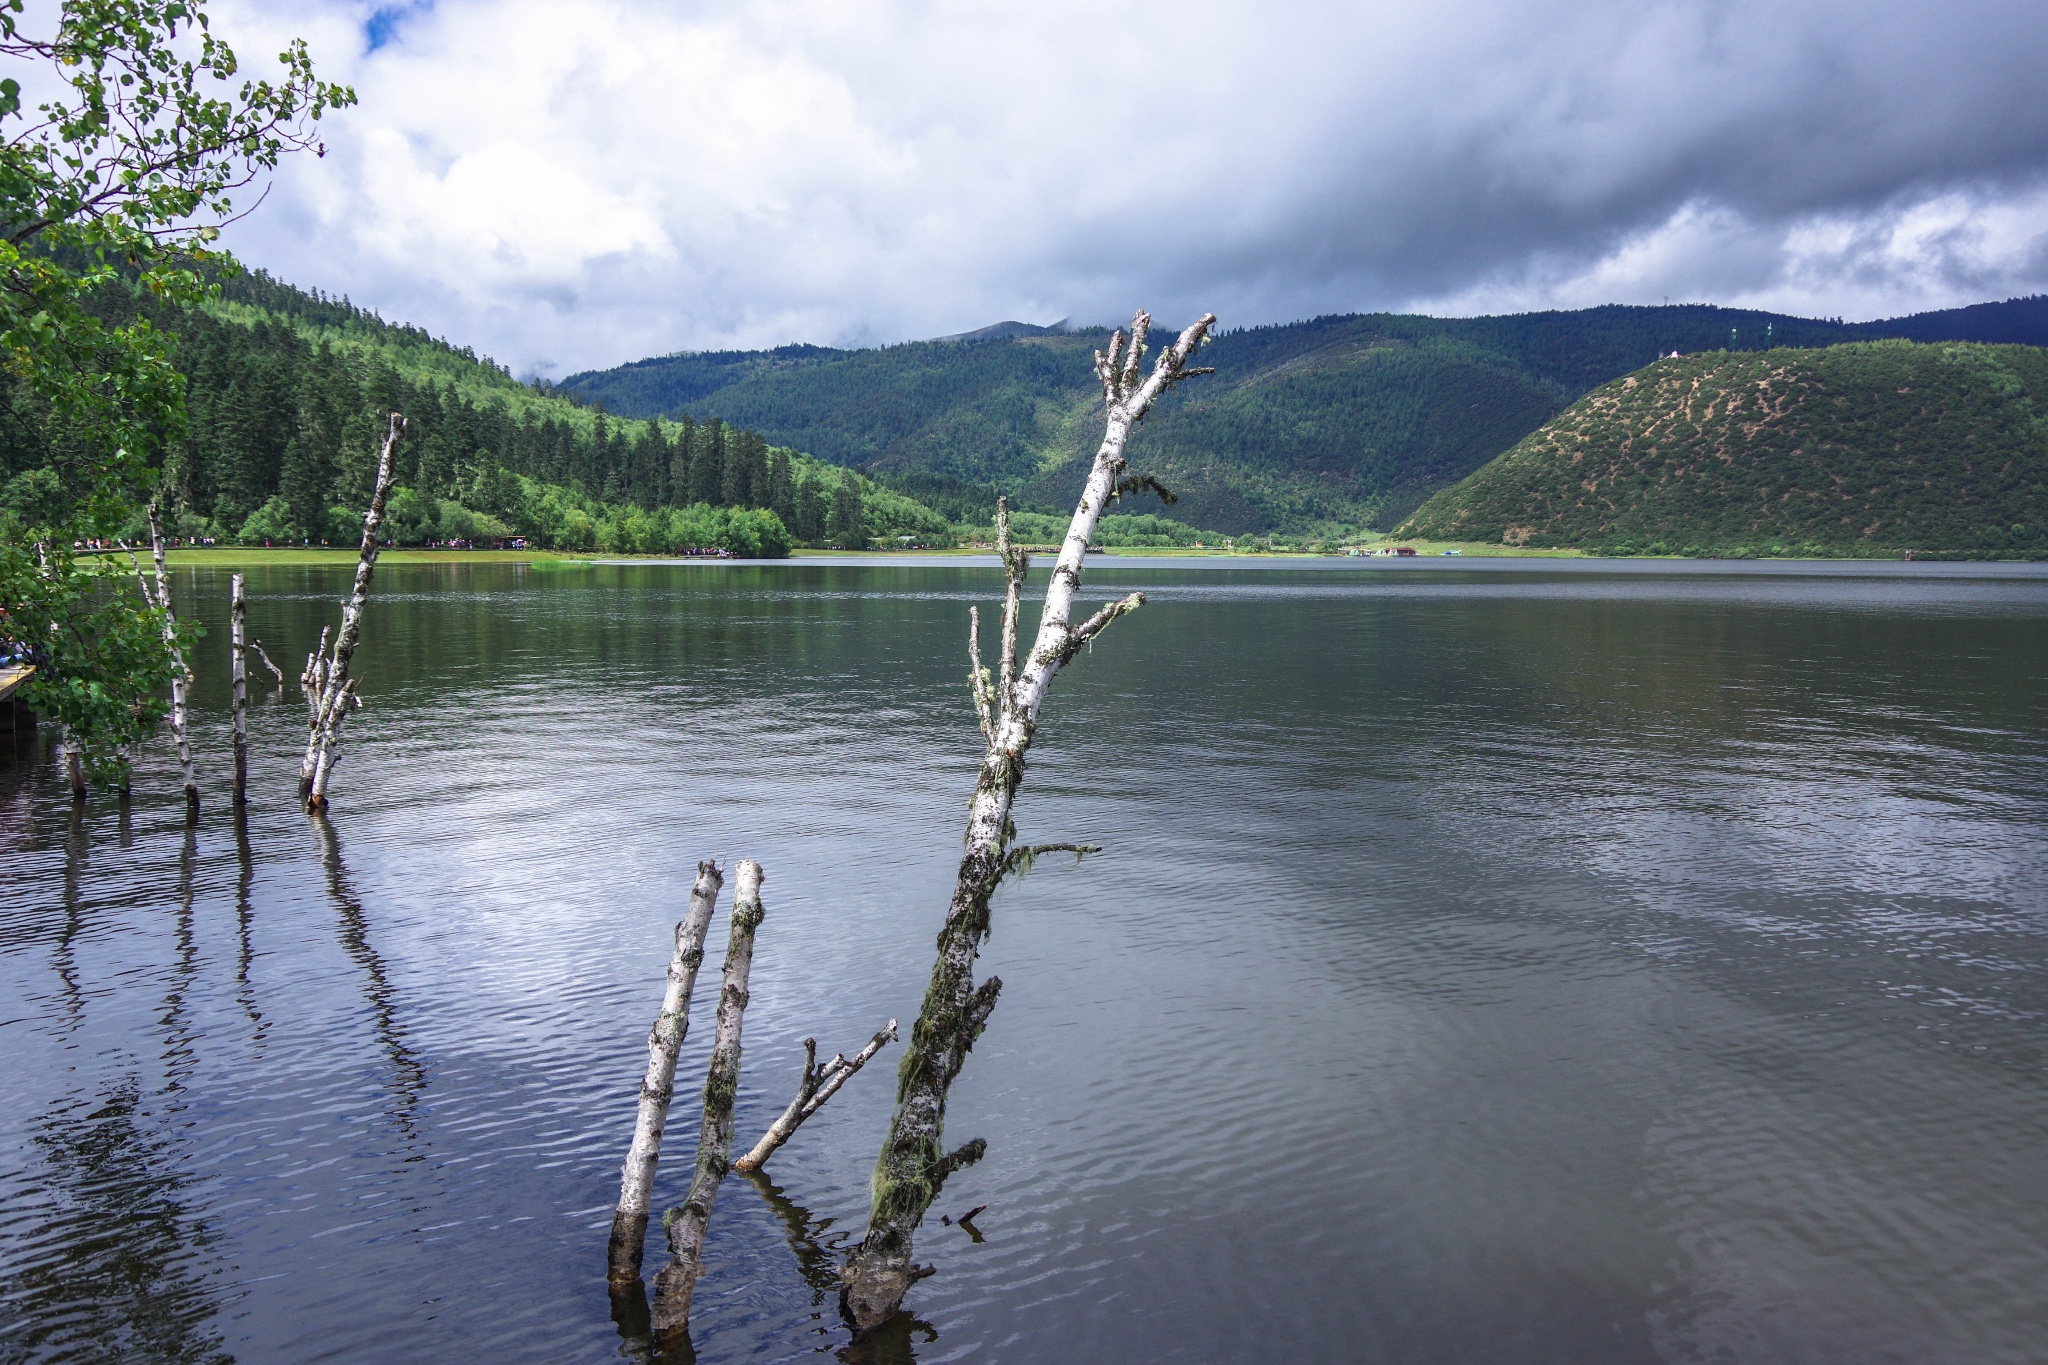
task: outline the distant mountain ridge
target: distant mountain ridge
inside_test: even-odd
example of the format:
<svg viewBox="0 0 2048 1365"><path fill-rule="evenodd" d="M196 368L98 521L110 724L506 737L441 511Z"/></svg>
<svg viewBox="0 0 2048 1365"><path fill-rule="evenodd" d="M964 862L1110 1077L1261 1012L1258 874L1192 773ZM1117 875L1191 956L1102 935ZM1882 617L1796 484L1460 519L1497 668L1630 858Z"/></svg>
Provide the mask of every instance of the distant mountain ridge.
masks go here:
<svg viewBox="0 0 2048 1365"><path fill-rule="evenodd" d="M1399 531L1416 537L1628 552L1709 554L1886 554L2018 558L2048 558L2048 350L2026 345L1884 340L1817 349L1706 353L1664 360L1603 386L1475 473L1427 501Z"/></svg>
<svg viewBox="0 0 2048 1365"><path fill-rule="evenodd" d="M1704 305L1624 306L1459 319L1390 314L1340 315L1223 333L1204 354L1219 372L1172 395L1149 419L1132 452L1182 498L1172 515L1192 524L1233 532L1352 526L1392 527L1433 493L1480 468L1593 389L1672 352L1828 346L1882 337L2048 345L2048 295L1851 324ZM958 517L981 513L1000 491L1027 505L1057 510L1070 502L1098 434L1099 404L1088 357L1108 331L1005 323L950 338L858 350L808 346L671 355L571 376L558 387L618 415L716 417L761 431L772 441L868 473Z"/></svg>
<svg viewBox="0 0 2048 1365"><path fill-rule="evenodd" d="M1004 321L962 333L936 338L940 341L963 342L1008 339L1019 337L1058 335L1066 330L1068 320L1063 319L1056 323L1042 326L1015 321Z"/></svg>

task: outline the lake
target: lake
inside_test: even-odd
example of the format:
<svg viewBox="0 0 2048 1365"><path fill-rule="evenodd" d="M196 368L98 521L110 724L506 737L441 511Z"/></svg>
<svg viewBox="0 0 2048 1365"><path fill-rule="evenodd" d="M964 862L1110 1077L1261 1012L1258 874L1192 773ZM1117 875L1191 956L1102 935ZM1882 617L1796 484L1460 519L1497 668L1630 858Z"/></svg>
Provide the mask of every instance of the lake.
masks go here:
<svg viewBox="0 0 2048 1365"><path fill-rule="evenodd" d="M1016 810L1021 839L1101 844L1095 858L1049 858L998 896L983 972L1003 977L1002 999L953 1096L948 1145L984 1136L988 1158L959 1175L923 1232L912 1322L847 1359L1028 1362L2042 1362L2048 1344L2048 575L2040 566L1526 561L1198 564L1091 559L1084 597L1151 595L1057 680ZM759 858L767 871L736 1133L748 1146L794 1092L806 1035L828 1056L917 1011L955 866L980 744L964 680L967 607L999 598L992 562L387 566L376 576L330 825L311 823L292 799L306 716L297 688L253 687L253 802L243 835L228 814L227 572L181 570L174 591L210 630L194 658L205 815L188 833L167 739L143 756L131 809L100 793L75 817L44 726L0 771L0 1361L562 1362L619 1356L604 1283L604 1244L670 941L699 858ZM830 1269L862 1227L900 1044L858 1076L752 1182L729 1178L718 1199L692 1327L701 1361L804 1360L845 1350ZM345 572L277 566L249 571L251 630L293 675L347 588ZM678 1203L688 1177L715 984L700 984L656 1205Z"/></svg>

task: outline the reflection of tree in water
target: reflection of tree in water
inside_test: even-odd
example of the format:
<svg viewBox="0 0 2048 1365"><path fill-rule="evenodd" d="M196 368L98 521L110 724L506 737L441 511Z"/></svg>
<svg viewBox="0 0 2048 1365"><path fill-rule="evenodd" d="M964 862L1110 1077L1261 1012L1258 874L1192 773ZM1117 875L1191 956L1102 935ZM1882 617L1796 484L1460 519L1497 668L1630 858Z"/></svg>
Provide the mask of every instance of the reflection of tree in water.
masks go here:
<svg viewBox="0 0 2048 1365"><path fill-rule="evenodd" d="M236 887L238 950L236 975L237 987L236 997L253 1028L253 1040L260 1055L269 1028L257 1006L250 973L253 957L253 852L248 835L246 808L236 810L235 821L238 871Z"/></svg>
<svg viewBox="0 0 2048 1365"><path fill-rule="evenodd" d="M207 1262L211 1237L204 1223L187 1212L177 1199L182 1185L168 1141L138 1123L139 1082L132 1076L117 1082L93 1112L57 1111L41 1119L30 1134L49 1175L34 1186L55 1193L57 1202L33 1227L15 1223L9 1237L11 1270L0 1292L6 1316L0 1327L0 1361L184 1362L230 1362L219 1334L207 1326L219 1310L199 1268Z"/></svg>
<svg viewBox="0 0 2048 1365"><path fill-rule="evenodd" d="M175 1094L183 1091L196 1060L195 1040L188 1015L187 998L198 967L194 912L194 882L197 858L196 827L186 825L177 881L178 910L175 925L176 958L159 1022L165 1030L165 1091Z"/></svg>
<svg viewBox="0 0 2048 1365"><path fill-rule="evenodd" d="M61 892L64 918L55 941L54 967L62 985L65 1019L60 1036L77 1027L83 1019L83 993L78 977L73 945L83 925L82 879L87 866L89 847L82 810L73 804L68 818Z"/></svg>
<svg viewBox="0 0 2048 1365"><path fill-rule="evenodd" d="M821 1334L837 1333L840 1270L850 1238L846 1232L834 1230L832 1218L819 1219L795 1202L761 1170L735 1172L751 1183L781 1225L799 1273L811 1292L812 1316ZM686 1331L663 1355L655 1351L644 1284L639 1281L612 1292L612 1317L621 1338L619 1356L648 1365L692 1365L696 1354ZM875 1332L838 1350L837 1358L847 1365L914 1365L914 1342L936 1342L939 1333L931 1324L901 1310ZM826 1325L828 1310L832 1325Z"/></svg>
<svg viewBox="0 0 2048 1365"><path fill-rule="evenodd" d="M796 1203L760 1169L741 1173L754 1187L781 1225L802 1277L812 1292L812 1307L817 1310L829 1301L835 1303L841 1284L839 1269L848 1237L846 1233L832 1230L833 1219L815 1219L808 1211Z"/></svg>
<svg viewBox="0 0 2048 1365"><path fill-rule="evenodd" d="M377 1035L392 1064L393 1120L408 1142L416 1138L416 1107L426 1082L425 1068L406 1043L384 963L369 942L366 914L343 865L337 832L325 816L315 815L312 820L319 837L329 889L340 915L342 947L365 975L364 995L370 1007Z"/></svg>

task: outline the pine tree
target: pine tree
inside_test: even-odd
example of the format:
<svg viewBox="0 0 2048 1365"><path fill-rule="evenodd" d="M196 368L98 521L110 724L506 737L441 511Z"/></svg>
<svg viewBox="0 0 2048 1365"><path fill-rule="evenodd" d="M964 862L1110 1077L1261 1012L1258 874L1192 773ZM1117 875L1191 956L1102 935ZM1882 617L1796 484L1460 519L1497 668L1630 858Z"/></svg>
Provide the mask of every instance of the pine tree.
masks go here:
<svg viewBox="0 0 2048 1365"><path fill-rule="evenodd" d="M680 419L679 430L670 446L668 480L671 500L678 504L686 504L691 501L691 483L690 462L696 426L687 414Z"/></svg>
<svg viewBox="0 0 2048 1365"><path fill-rule="evenodd" d="M592 490L610 489L609 493L599 492L606 501L616 501L620 495L617 464L609 425L604 406L600 403L594 406L596 411L593 433L587 455L587 471L584 478L585 487Z"/></svg>
<svg viewBox="0 0 2048 1365"><path fill-rule="evenodd" d="M292 522L300 535L318 540L324 536L327 522L328 490L333 478L330 464L314 436L303 430L291 438L286 446L278 491L291 509Z"/></svg>
<svg viewBox="0 0 2048 1365"><path fill-rule="evenodd" d="M273 481L267 477L252 425L250 408L243 383L237 378L214 405L206 440L195 442L195 456L212 464L214 492L211 516L229 534L233 534L244 519L265 501Z"/></svg>
<svg viewBox="0 0 2048 1365"><path fill-rule="evenodd" d="M833 494L831 520L828 528L832 541L843 549L866 549L867 541L860 491L853 475L843 472Z"/></svg>
<svg viewBox="0 0 2048 1365"><path fill-rule="evenodd" d="M735 432L728 438L726 453L722 474L719 500L722 505L730 507L742 507L750 505L751 485L751 433Z"/></svg>
<svg viewBox="0 0 2048 1365"><path fill-rule="evenodd" d="M697 427L690 462L690 502L715 504L720 501L726 452L725 430L721 420L714 418Z"/></svg>
<svg viewBox="0 0 2048 1365"><path fill-rule="evenodd" d="M777 450L772 453L769 463L769 484L766 505L772 509L787 527L794 528L796 524L795 491L791 462L786 451Z"/></svg>
<svg viewBox="0 0 2048 1365"><path fill-rule="evenodd" d="M794 503L794 516L791 524L793 532L800 541L814 545L822 543L825 532L825 511L824 500L818 487L819 479L815 476L802 479L797 486Z"/></svg>

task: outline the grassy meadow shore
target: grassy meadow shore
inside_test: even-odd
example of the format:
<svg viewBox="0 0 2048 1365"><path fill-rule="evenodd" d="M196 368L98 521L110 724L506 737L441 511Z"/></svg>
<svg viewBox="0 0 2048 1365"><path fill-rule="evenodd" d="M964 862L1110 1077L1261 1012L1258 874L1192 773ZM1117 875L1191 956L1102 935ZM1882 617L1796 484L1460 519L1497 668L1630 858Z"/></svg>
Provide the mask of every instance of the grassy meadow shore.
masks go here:
<svg viewBox="0 0 2048 1365"><path fill-rule="evenodd" d="M387 548L380 555L379 564L521 564L570 566L603 563L727 563L824 562L879 563L992 556L992 548L971 546L877 550L798 549L786 561L699 559L660 554L632 554L540 549L486 550ZM1903 552L1880 550L1861 556L1752 555L1690 556L1677 554L1608 556L1577 548L1503 546L1497 543L1388 538L1356 543L1361 555L1397 545L1414 549L1417 558L1462 560L1541 559L1613 559L1617 562L1693 558L1748 558L1797 562L1850 558L1898 559ZM174 566L231 568L353 565L359 551L335 547L220 547L169 549L168 560ZM1113 547L1103 550L1099 559L1259 561L1350 559L1349 549L1277 547L1269 549L1218 547ZM1057 547L1031 547L1040 560L1047 560ZM1943 556L1924 553L1915 557L1932 561Z"/></svg>
<svg viewBox="0 0 2048 1365"><path fill-rule="evenodd" d="M660 554L627 554L540 549L486 550L387 548L380 553L379 564L553 563L562 565L627 562L670 563L875 562L992 556L993 548L966 546L907 550L798 549L785 561L698 559ZM168 549L167 560L173 566L231 568L353 565L360 551L335 547L219 547ZM1346 550L1277 547L1270 549L1211 547L1116 547L1104 549L1099 559L1201 559L1263 561L1282 559L1350 559ZM1487 558L1598 558L1578 549L1508 547L1495 544L1390 539L1360 543L1361 552L1399 544L1414 548L1418 557ZM1057 547L1033 547L1040 559L1049 558Z"/></svg>

